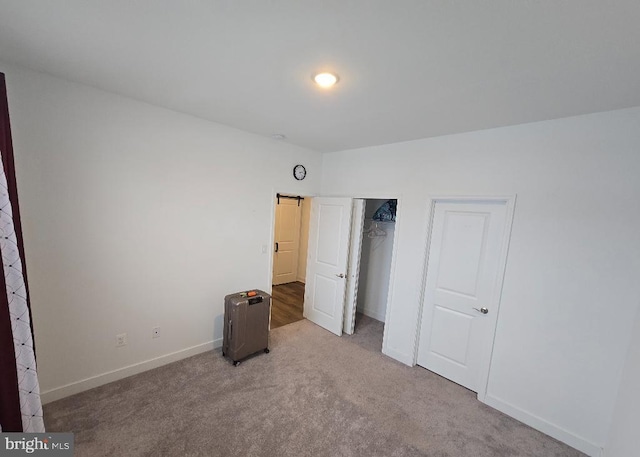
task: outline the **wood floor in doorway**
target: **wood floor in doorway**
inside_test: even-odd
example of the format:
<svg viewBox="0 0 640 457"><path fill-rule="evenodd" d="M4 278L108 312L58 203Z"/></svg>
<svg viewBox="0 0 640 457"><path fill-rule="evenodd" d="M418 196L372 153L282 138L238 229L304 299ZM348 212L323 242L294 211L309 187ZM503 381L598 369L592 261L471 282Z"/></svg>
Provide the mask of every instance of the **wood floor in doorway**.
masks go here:
<svg viewBox="0 0 640 457"><path fill-rule="evenodd" d="M271 330L303 319L303 307L305 284L300 282L293 282L291 283L273 286L272 293L271 328Z"/></svg>

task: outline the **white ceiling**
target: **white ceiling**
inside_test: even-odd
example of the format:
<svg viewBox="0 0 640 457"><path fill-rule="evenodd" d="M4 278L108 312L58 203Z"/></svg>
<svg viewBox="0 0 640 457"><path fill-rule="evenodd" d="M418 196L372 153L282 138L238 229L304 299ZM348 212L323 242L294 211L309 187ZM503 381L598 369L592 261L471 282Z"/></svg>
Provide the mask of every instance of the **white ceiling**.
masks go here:
<svg viewBox="0 0 640 457"><path fill-rule="evenodd" d="M442 0L438 1L418 0L182 0L0 0L0 59L262 135L285 133L289 142L323 152L381 144L640 105L640 0ZM313 87L310 74L321 69L335 70L342 78L330 93Z"/></svg>

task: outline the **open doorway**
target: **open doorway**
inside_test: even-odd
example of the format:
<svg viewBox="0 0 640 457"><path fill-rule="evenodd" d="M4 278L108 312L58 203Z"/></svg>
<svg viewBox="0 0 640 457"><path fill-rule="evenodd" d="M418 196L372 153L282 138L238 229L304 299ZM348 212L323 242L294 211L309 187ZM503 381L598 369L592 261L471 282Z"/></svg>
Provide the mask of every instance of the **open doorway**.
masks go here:
<svg viewBox="0 0 640 457"><path fill-rule="evenodd" d="M305 285L310 212L311 208L311 197L306 197L277 194L275 204L274 240L273 253L272 288L271 330L303 319Z"/></svg>

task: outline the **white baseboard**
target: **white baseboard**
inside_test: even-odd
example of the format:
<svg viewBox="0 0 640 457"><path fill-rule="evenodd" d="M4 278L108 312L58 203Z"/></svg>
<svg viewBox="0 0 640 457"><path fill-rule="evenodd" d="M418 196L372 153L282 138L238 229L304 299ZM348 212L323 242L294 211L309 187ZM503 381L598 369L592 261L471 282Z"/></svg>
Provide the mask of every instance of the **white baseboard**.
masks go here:
<svg viewBox="0 0 640 457"><path fill-rule="evenodd" d="M357 308L357 311L367 316L377 320L384 323L385 321L385 314L374 310L369 309L365 307L366 308Z"/></svg>
<svg viewBox="0 0 640 457"><path fill-rule="evenodd" d="M592 443L585 439L566 430L561 427L556 425L506 402L488 394L485 398L484 403L530 426L535 429L560 441L592 457L599 457L604 454L602 447Z"/></svg>
<svg viewBox="0 0 640 457"><path fill-rule="evenodd" d="M41 400L43 404L49 403L105 384L131 376L155 368L217 348L222 346L222 338L168 354L121 368L104 373L49 390L41 393Z"/></svg>

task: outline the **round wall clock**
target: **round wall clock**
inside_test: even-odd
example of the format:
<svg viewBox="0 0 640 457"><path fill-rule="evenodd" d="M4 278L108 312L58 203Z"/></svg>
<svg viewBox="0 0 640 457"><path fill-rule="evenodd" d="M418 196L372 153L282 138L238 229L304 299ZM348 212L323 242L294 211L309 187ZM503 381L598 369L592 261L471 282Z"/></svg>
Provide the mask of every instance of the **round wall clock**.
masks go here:
<svg viewBox="0 0 640 457"><path fill-rule="evenodd" d="M293 176L294 176L296 180L303 180L306 176L306 169L303 165L297 164L293 169Z"/></svg>

